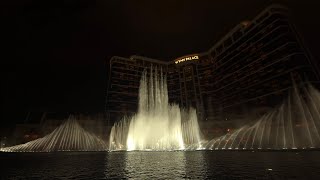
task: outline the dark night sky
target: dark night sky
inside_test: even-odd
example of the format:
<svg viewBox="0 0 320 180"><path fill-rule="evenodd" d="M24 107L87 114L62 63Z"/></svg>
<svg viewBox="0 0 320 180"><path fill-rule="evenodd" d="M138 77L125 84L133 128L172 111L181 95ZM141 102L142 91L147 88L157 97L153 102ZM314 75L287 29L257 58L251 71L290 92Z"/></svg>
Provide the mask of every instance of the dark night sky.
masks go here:
<svg viewBox="0 0 320 180"><path fill-rule="evenodd" d="M136 54L162 60L169 60L187 54L205 51L239 22L253 17L272 2L278 2L286 5L292 9L293 18L308 45L316 57L320 57L317 43L320 39L319 32L319 4L316 0L312 1L272 0L244 0L240 1L228 0L182 1L161 0L157 1L67 0L63 1L51 0L12 0L1 3L1 11L3 19L1 23L1 42L5 47L1 57L1 120L8 125L21 121L27 111L38 112L48 111L55 112L103 112L105 99L104 95L107 78L106 60L115 55L127 57Z"/></svg>

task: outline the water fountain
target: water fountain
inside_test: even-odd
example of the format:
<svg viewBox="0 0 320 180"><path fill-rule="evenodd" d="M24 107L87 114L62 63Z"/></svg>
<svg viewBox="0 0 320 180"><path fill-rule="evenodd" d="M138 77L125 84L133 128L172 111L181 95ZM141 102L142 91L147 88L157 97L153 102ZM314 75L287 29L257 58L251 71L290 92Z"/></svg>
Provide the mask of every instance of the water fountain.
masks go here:
<svg viewBox="0 0 320 180"><path fill-rule="evenodd" d="M98 137L84 130L72 116L64 123L49 134L41 138L22 144L10 147L1 148L0 151L11 152L40 152L63 151L122 151L143 150L162 151L185 150L249 150L253 149L257 150L261 149L266 150L301 149L320 148L320 92L310 84L297 86L294 82L293 87L289 92L288 98L281 104L255 121L219 137L209 140L202 139L197 118L196 110L192 108L188 110L181 109L177 104L170 104L168 101L168 94L166 78L161 69L151 67L149 72L144 70L140 81L138 113L130 117L125 117L120 121L114 124L111 130L108 144Z"/></svg>
<svg viewBox="0 0 320 180"><path fill-rule="evenodd" d="M311 84L298 86L293 82L293 88L290 90L288 98L280 105L253 122L220 137L217 137L209 141L201 140L196 111L191 108L189 112L180 109L178 105L168 103L168 94L167 90L166 77L160 72L151 68L149 77L146 70L143 74L140 82L139 97L139 108L137 114L131 117L126 117L121 121L115 124L111 131L109 145L110 151L117 150L196 150L200 149L213 150L235 150L258 149L303 149L320 147L320 93Z"/></svg>
<svg viewBox="0 0 320 180"><path fill-rule="evenodd" d="M299 149L320 148L320 138L319 134L320 128L320 93L310 84L298 87L294 82L293 88L290 92L288 98L279 106L272 111L264 115L251 125L246 125L234 131L220 137L215 138L203 144L207 150L221 150L228 149L232 150L259 149L271 149L275 150L284 149Z"/></svg>
<svg viewBox="0 0 320 180"><path fill-rule="evenodd" d="M82 128L74 117L70 116L69 119L62 124L49 134L41 138L22 144L10 147L0 149L0 151L7 152L42 152L63 151L103 151L107 150L107 144L103 140L96 136L88 132Z"/></svg>
<svg viewBox="0 0 320 180"><path fill-rule="evenodd" d="M157 67L153 69L151 66L149 75L146 70L144 71L140 82L139 97L139 105L137 114L131 117L126 117L121 121L114 125L111 131L109 145L110 151L119 150L184 150L190 147L197 149L201 148L201 144L200 133L197 118L196 110L192 108L188 111L180 109L178 105L174 104L169 104L166 78L161 69L158 71Z"/></svg>

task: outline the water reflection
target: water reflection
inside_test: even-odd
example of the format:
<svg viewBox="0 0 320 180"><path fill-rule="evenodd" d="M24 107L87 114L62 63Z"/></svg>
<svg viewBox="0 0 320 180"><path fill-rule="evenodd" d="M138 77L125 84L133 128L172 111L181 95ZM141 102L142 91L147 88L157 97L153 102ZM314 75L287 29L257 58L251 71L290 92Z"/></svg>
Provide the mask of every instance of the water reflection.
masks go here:
<svg viewBox="0 0 320 180"><path fill-rule="evenodd" d="M204 153L198 152L186 152L182 151L176 152L142 152L137 151L133 152L120 152L108 153L106 161L106 169L105 174L107 179L112 178L122 178L145 179L172 179L176 178L201 179L206 178L207 173L207 169L206 164L204 157Z"/></svg>
<svg viewBox="0 0 320 180"><path fill-rule="evenodd" d="M127 174L125 172L125 162L127 154L128 153L122 152L116 152L112 153L107 153L105 160L105 175L106 179L117 178L122 178L127 177Z"/></svg>
<svg viewBox="0 0 320 180"><path fill-rule="evenodd" d="M108 153L106 157L105 168L106 179L114 178L135 179L258 179L284 179L298 179L320 177L320 171L315 169L320 168L320 158L317 158L320 152L303 152L299 153L291 152L238 152L206 151L152 152L143 152L135 151L133 152L120 152Z"/></svg>
<svg viewBox="0 0 320 180"><path fill-rule="evenodd" d="M186 176L186 158L183 152L130 152L126 154L125 165L125 169L128 178L147 179L156 179L161 178L166 179L170 179L174 177L182 177Z"/></svg>
<svg viewBox="0 0 320 180"><path fill-rule="evenodd" d="M203 179L208 178L207 175L208 175L207 170L207 163L204 158L204 153L202 153L199 151L188 151L183 153L186 161L185 162L186 175L185 178L192 179Z"/></svg>
<svg viewBox="0 0 320 180"><path fill-rule="evenodd" d="M107 153L103 152L97 153L74 152L62 153L0 153L0 179L103 179L247 179L320 179L320 151L275 152L227 151L203 151L185 152L181 151L179 152L119 152Z"/></svg>

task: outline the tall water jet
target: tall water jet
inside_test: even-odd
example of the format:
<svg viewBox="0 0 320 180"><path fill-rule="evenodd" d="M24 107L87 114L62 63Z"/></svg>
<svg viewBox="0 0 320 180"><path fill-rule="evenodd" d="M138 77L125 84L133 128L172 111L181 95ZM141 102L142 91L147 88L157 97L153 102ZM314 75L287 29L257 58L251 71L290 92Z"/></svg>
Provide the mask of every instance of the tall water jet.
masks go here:
<svg viewBox="0 0 320 180"><path fill-rule="evenodd" d="M192 108L188 111L181 110L179 106L175 104L169 104L168 99L168 94L166 77L163 73L161 68L159 72L156 66L154 70L151 66L149 75L146 70L143 72L140 83L139 94L139 105L137 114L128 119L125 118L121 121L115 124L112 129L110 134L109 147L110 150L176 150L183 150L191 147L195 149L200 148L200 133L196 111Z"/></svg>

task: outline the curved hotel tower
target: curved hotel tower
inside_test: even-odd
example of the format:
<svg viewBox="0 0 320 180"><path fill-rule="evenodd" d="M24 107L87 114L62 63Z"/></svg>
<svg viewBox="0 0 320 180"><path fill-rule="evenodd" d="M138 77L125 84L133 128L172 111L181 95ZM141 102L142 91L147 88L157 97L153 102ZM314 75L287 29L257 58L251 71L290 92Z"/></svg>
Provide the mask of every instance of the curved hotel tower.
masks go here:
<svg viewBox="0 0 320 180"><path fill-rule="evenodd" d="M196 107L200 122L224 122L229 119L234 120L244 115L249 116L251 111L257 112L275 106L284 100L288 95L289 90L293 87L293 82L300 84L311 82L317 86L319 82L319 66L310 55L289 19L287 9L280 6L274 5L267 8L252 20L242 22L235 27L211 48L205 52L189 55L167 62L139 56L131 56L130 58L112 57L110 61L109 79L106 94L106 110L109 126L127 114L128 116L137 111L140 79L144 70L153 66L162 67L163 72L167 75L169 101L177 103L182 107Z"/></svg>

